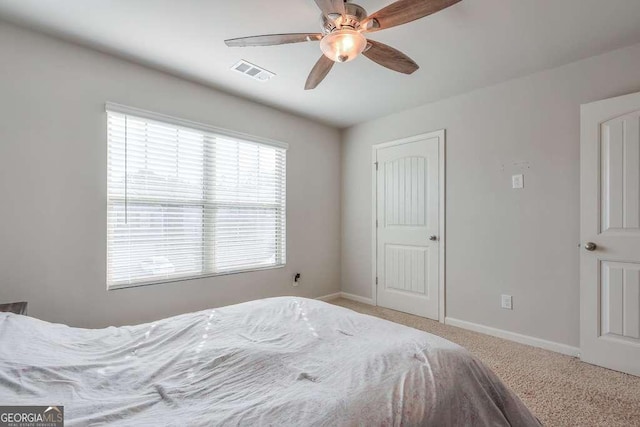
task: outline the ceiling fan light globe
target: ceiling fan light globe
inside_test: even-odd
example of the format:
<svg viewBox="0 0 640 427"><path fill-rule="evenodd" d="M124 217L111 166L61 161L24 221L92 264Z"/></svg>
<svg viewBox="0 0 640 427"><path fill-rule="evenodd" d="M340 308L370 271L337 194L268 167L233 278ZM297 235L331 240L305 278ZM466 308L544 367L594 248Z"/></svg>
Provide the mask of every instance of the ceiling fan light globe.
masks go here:
<svg viewBox="0 0 640 427"><path fill-rule="evenodd" d="M325 56L335 62L348 62L356 58L359 54L363 52L367 45L367 40L360 32L348 29L342 29L326 35L321 41L320 46L322 51Z"/></svg>

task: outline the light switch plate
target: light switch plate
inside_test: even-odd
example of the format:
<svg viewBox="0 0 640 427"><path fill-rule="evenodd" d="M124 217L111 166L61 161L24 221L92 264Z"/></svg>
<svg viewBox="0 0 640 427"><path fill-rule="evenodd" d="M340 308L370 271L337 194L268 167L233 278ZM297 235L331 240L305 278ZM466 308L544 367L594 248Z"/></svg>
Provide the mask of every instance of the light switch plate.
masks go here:
<svg viewBox="0 0 640 427"><path fill-rule="evenodd" d="M512 310L512 296L510 295L501 295L501 308L505 309Z"/></svg>
<svg viewBox="0 0 640 427"><path fill-rule="evenodd" d="M512 188L515 189L520 189L524 188L524 179L522 174L517 174L519 175L513 175L512 178Z"/></svg>

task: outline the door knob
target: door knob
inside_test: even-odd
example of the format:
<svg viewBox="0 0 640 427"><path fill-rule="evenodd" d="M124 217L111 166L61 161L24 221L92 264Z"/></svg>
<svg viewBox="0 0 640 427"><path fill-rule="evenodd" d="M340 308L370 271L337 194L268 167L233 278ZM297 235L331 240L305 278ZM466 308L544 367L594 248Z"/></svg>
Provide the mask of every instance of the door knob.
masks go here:
<svg viewBox="0 0 640 427"><path fill-rule="evenodd" d="M429 238L430 241L437 241L438 239L436 235L431 235Z"/></svg>
<svg viewBox="0 0 640 427"><path fill-rule="evenodd" d="M594 243L592 242L588 242L584 244L584 249L588 251L595 251L597 247L598 246Z"/></svg>

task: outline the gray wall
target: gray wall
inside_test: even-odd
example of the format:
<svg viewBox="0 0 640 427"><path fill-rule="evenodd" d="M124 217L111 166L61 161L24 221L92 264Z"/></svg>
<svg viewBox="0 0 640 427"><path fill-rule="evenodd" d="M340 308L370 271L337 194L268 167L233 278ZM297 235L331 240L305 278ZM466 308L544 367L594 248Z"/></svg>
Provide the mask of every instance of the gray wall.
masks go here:
<svg viewBox="0 0 640 427"><path fill-rule="evenodd" d="M46 320L86 327L135 323L180 313L270 296L290 294L313 297L339 292L340 240L340 136L337 130L81 47L0 23L0 302L28 300L30 314ZM105 101L111 101L289 143L288 162L288 261L286 268L115 291L106 291L106 128ZM302 272L302 287L291 288L293 272Z"/></svg>
<svg viewBox="0 0 640 427"><path fill-rule="evenodd" d="M341 150L339 133L331 128L100 53L0 22L0 301L28 300L32 315L48 320L88 327L134 323L200 309L270 296L290 294L317 297L341 290L365 297L370 297L371 248L370 175L371 144L443 128L447 129L447 316L572 345L578 345L578 291L579 104L640 90L640 45L617 51L355 126L343 132ZM112 101L290 143L288 162L288 265L281 269L115 291L105 290L106 178L105 101ZM523 191L510 190L510 176L521 171L516 162L529 162ZM514 311L504 311L498 307L501 292L514 295ZM291 276L300 270L304 281L300 288L290 287ZM342 173L342 213L340 194Z"/></svg>
<svg viewBox="0 0 640 427"><path fill-rule="evenodd" d="M446 225L447 229L446 298L447 316L574 346L579 344L579 265L577 245L579 241L579 104L640 90L640 44L561 67L355 126L344 132L342 154L342 290L363 297L371 297L371 145L444 128L447 132L446 171ZM525 189L511 190L511 174L525 173ZM500 293L513 295L514 311L500 310ZM529 170L513 165L520 162L529 162Z"/></svg>

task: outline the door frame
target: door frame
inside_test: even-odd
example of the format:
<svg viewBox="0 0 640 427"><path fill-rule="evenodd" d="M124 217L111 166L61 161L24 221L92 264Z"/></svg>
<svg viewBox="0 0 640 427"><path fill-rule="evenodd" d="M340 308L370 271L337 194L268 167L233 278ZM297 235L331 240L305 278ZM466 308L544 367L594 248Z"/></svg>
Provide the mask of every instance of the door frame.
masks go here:
<svg viewBox="0 0 640 427"><path fill-rule="evenodd" d="M435 138L439 139L438 147L439 177L439 237L438 241L439 247L439 313L438 317L440 324L445 322L446 299L445 294L446 237L445 216L446 209L445 202L445 186L446 129L442 129L435 131L378 144L372 146L371 178L372 188L372 206L371 215L372 238L371 242L372 246L372 275L371 279L372 293L372 304L377 307L377 285L376 281L377 275L377 225L376 227L377 216L377 153L379 149L391 147L427 139Z"/></svg>

